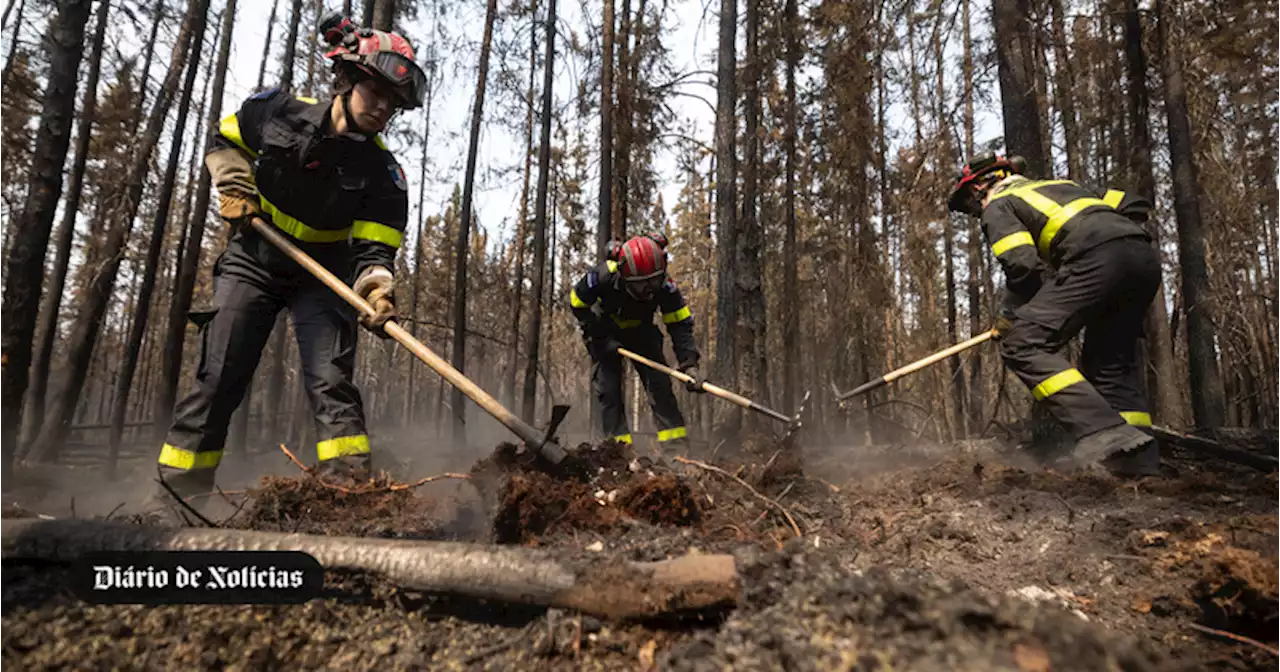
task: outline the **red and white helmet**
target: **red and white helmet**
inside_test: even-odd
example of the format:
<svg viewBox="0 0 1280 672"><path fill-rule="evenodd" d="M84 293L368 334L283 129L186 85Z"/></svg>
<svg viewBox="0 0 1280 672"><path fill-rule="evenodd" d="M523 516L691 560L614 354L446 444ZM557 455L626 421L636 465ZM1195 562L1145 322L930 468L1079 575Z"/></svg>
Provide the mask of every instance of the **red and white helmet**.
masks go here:
<svg viewBox="0 0 1280 672"><path fill-rule="evenodd" d="M667 258L662 246L649 235L632 237L622 246L617 259L618 272L627 290L633 297L644 300L652 297L666 280L667 268Z"/></svg>
<svg viewBox="0 0 1280 672"><path fill-rule="evenodd" d="M334 12L321 22L320 31L326 43L333 47L325 55L337 65L345 65L370 77L374 77L390 83L402 98L401 107L414 108L422 106L425 97L426 75L415 62L414 52L408 40L396 33L357 27L346 17Z"/></svg>

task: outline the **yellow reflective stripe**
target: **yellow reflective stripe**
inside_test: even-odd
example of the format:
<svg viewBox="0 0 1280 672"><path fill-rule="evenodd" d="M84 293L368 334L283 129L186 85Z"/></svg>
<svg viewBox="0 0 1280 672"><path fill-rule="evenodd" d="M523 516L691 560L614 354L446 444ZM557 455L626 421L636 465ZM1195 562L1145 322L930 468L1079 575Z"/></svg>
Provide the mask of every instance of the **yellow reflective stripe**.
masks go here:
<svg viewBox="0 0 1280 672"><path fill-rule="evenodd" d="M606 264L609 272L617 272L618 268L618 265L616 261L609 260Z"/></svg>
<svg viewBox="0 0 1280 672"><path fill-rule="evenodd" d="M1070 181L1046 181L1033 183L1012 189L997 195L997 197L1008 195L1016 196L1047 217L1047 221L1039 236L1038 249L1042 257L1048 257L1051 243L1062 226L1086 208L1097 206L1110 207L1107 203L1100 199L1089 197L1077 199L1064 206L1037 192L1037 188L1054 184L1070 183Z"/></svg>
<svg viewBox="0 0 1280 672"><path fill-rule="evenodd" d="M351 234L353 238L369 240L383 243L394 248L400 248L403 237L402 232L378 222L366 220L354 220Z"/></svg>
<svg viewBox="0 0 1280 672"><path fill-rule="evenodd" d="M370 454L369 440L367 435L361 434L325 440L317 443L317 455L319 460L323 461L345 456Z"/></svg>
<svg viewBox="0 0 1280 672"><path fill-rule="evenodd" d="M619 328L626 329L638 327L642 324L642 320L637 319L631 320L624 320L613 314L612 319Z"/></svg>
<svg viewBox="0 0 1280 672"><path fill-rule="evenodd" d="M660 430L657 435L658 442L664 442L687 437L687 428L682 426L664 430Z"/></svg>
<svg viewBox="0 0 1280 672"><path fill-rule="evenodd" d="M613 437L613 440L618 443L628 444L632 444L632 435L629 433L625 434L619 435Z"/></svg>
<svg viewBox="0 0 1280 672"><path fill-rule="evenodd" d="M387 145L380 134L374 136L374 141L377 147L383 150L390 151Z"/></svg>
<svg viewBox="0 0 1280 672"><path fill-rule="evenodd" d="M1150 413L1138 411L1122 411L1120 414L1127 424L1139 427L1152 427L1152 419Z"/></svg>
<svg viewBox="0 0 1280 672"><path fill-rule="evenodd" d="M576 289L571 289L570 300L572 308L586 308L588 307L586 303L582 301L576 293Z"/></svg>
<svg viewBox="0 0 1280 672"><path fill-rule="evenodd" d="M1006 236L997 241L992 247L993 253L998 257L1012 249L1022 246L1034 246L1034 241L1029 231L1021 231L1016 233Z"/></svg>
<svg viewBox="0 0 1280 672"><path fill-rule="evenodd" d="M220 123L219 133L245 151L252 157L256 158L259 155L247 145L243 139L237 115L234 114L222 119Z"/></svg>
<svg viewBox="0 0 1280 672"><path fill-rule="evenodd" d="M1103 201L1105 204L1113 208L1117 208L1124 197L1125 193L1119 190L1109 189L1104 196Z"/></svg>
<svg viewBox="0 0 1280 672"><path fill-rule="evenodd" d="M1085 379L1081 373L1077 369L1073 368L1055 374L1039 384L1033 390L1033 394L1037 400L1043 400L1057 393L1070 386L1084 381Z"/></svg>
<svg viewBox="0 0 1280 672"><path fill-rule="evenodd" d="M663 320L665 324L670 324L682 321L691 318L691 311L686 305L676 311L663 314Z"/></svg>
<svg viewBox="0 0 1280 672"><path fill-rule="evenodd" d="M211 469L218 466L222 454L222 450L212 451L196 452L174 446L170 444L164 444L158 460L159 465L185 470L202 469Z"/></svg>
<svg viewBox="0 0 1280 672"><path fill-rule="evenodd" d="M316 229L283 212L267 200L265 196L260 196L260 201L265 212L269 214L275 226L299 241L323 243L343 241L348 239L351 231L350 227L338 230L324 230Z"/></svg>
<svg viewBox="0 0 1280 672"><path fill-rule="evenodd" d="M318 99L313 97L303 96L295 96L296 99L302 102L314 105L318 103Z"/></svg>

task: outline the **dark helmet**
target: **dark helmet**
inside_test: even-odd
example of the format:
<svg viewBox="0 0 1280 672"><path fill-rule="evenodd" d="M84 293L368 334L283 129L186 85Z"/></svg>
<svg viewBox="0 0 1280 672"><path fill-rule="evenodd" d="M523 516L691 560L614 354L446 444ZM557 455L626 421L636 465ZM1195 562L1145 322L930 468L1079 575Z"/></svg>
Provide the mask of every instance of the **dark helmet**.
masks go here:
<svg viewBox="0 0 1280 672"><path fill-rule="evenodd" d="M1011 174L1021 174L1025 172L1026 160L1019 156L1006 157L987 152L971 159L962 167L948 199L948 207L952 211L968 214L976 217L981 215L981 202L976 192L998 180Z"/></svg>

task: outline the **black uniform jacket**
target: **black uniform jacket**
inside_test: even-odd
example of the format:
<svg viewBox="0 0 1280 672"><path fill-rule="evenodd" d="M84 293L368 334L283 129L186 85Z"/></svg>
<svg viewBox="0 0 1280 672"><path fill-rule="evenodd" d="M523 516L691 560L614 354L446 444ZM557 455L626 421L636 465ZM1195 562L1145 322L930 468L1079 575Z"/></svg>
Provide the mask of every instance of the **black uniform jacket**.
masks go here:
<svg viewBox="0 0 1280 672"><path fill-rule="evenodd" d="M395 271L395 257L405 232L408 209L407 182L403 171L381 138L334 133L329 116L330 101L321 102L272 89L250 97L236 114L224 118L212 138L210 156L227 149L236 148L252 165L252 183L237 178L235 167L212 171L224 206L230 196L251 203L275 226L307 247L349 245L352 279L373 264Z"/></svg>
<svg viewBox="0 0 1280 672"><path fill-rule="evenodd" d="M676 359L681 367L698 364L700 356L693 335L693 319L689 308L674 281L667 279L651 300L642 302L631 296L623 286L616 261L607 261L586 273L571 290L570 302L573 313L586 332L602 320L614 329L625 330L653 325L654 312L660 310L665 327L671 338Z"/></svg>

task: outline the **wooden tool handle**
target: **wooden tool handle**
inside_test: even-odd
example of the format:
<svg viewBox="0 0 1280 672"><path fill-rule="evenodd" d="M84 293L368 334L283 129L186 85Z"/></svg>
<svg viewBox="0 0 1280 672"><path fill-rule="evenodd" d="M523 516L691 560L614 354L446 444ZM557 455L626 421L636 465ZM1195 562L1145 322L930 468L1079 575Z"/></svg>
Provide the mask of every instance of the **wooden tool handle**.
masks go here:
<svg viewBox="0 0 1280 672"><path fill-rule="evenodd" d="M565 451L537 430L523 421L449 363L441 358L396 322L390 320L382 326L386 334L402 345L529 445L538 450L551 462L558 463L565 455ZM357 310L370 318L378 312L351 288L334 274L297 247L264 221L254 217L251 224L257 232L293 259Z"/></svg>
<svg viewBox="0 0 1280 672"><path fill-rule="evenodd" d="M713 395L750 410L754 410L784 422L790 422L794 419L760 405L745 397L710 383L704 382L701 388ZM619 354L662 372L682 382L689 383L695 382L694 378L682 372L647 358L623 348L617 348Z"/></svg>
<svg viewBox="0 0 1280 672"><path fill-rule="evenodd" d="M930 355L922 359L895 370L838 396L836 401L843 401L855 396L861 395L891 382L901 377L922 369L991 339L996 335L997 330L993 329L977 335L967 340Z"/></svg>

